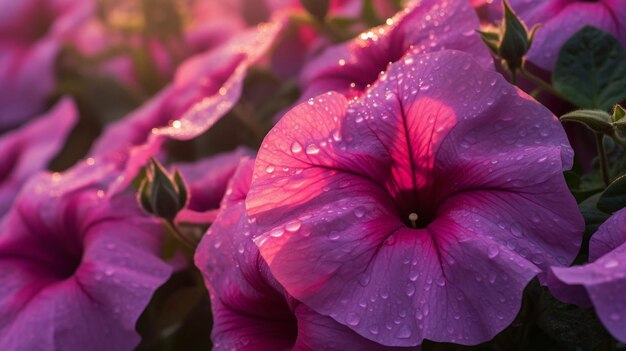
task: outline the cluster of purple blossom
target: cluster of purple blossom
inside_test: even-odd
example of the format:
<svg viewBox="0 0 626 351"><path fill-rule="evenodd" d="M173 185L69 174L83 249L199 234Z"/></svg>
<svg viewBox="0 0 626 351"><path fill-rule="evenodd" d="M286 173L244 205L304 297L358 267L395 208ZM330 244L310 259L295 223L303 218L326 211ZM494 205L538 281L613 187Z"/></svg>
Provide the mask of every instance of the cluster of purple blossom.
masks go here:
<svg viewBox="0 0 626 351"><path fill-rule="evenodd" d="M498 1L442 0L393 1L197 0L0 0L0 301L0 351L132 350L142 342L136 325L156 292L175 272L198 270L210 297L212 318L202 320L215 350L411 350L488 343L516 324L529 323L522 303L531 285L563 306L590 308L608 334L612 350L626 342L626 203L625 167L616 171L624 150L622 101L626 98L626 78L612 79L597 98L611 101L612 115L601 105L587 107L548 79L556 73L563 47L589 25L616 42L619 57L626 57L626 3L622 1L511 0L504 5ZM48 171L50 163L79 136L86 108L59 72L75 69L70 58L115 81L141 99L136 109L109 124L66 168ZM259 139L258 150L245 146L187 162L177 161L172 146L195 141L229 118L238 118ZM589 131L566 126L554 115L578 108L593 108L570 116L595 131L599 158ZM506 49L514 29L523 29L526 47L514 57ZM574 166L589 185L581 188L569 181ZM171 9L183 23L170 28L162 19ZM255 77L266 74L271 84L249 89ZM626 59L610 69L626 74ZM269 119L256 118L269 103ZM617 162L605 154L609 145L618 156ZM603 195L611 204L596 205ZM173 177L164 169L178 169Z"/></svg>

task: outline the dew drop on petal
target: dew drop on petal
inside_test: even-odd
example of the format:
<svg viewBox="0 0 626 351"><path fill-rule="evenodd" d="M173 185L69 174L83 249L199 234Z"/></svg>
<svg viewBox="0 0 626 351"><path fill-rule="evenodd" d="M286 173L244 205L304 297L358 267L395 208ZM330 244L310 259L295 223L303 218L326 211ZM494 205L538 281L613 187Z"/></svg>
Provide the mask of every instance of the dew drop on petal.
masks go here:
<svg viewBox="0 0 626 351"><path fill-rule="evenodd" d="M318 146L314 144L311 144L307 146L305 152L310 155L318 154L320 150Z"/></svg>
<svg viewBox="0 0 626 351"><path fill-rule="evenodd" d="M352 326L357 326L360 322L360 317L357 313L353 312L349 312L346 318L346 323Z"/></svg>
<svg viewBox="0 0 626 351"><path fill-rule="evenodd" d="M403 325L397 332L395 335L397 338L401 339L405 339L410 338L412 334L411 331L407 325Z"/></svg>
<svg viewBox="0 0 626 351"><path fill-rule="evenodd" d="M292 153L298 153L302 151L302 145L296 141L294 141L291 146L291 149Z"/></svg>
<svg viewBox="0 0 626 351"><path fill-rule="evenodd" d="M284 229L281 227L276 227L270 231L269 235L273 237L279 237L283 235L284 233Z"/></svg>
<svg viewBox="0 0 626 351"><path fill-rule="evenodd" d="M498 256L499 252L499 249L497 245L490 245L488 248L488 256L491 260L492 259Z"/></svg>
<svg viewBox="0 0 626 351"><path fill-rule="evenodd" d="M301 222L298 220L294 220L289 222L285 225L285 228L287 231L294 232L298 231L301 227Z"/></svg>

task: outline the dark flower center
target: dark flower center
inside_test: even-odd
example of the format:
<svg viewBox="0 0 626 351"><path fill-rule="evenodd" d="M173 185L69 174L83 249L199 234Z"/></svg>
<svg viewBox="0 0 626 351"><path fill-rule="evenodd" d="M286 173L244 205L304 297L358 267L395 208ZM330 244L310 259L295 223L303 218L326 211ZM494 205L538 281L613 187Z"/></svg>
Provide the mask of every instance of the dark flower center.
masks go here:
<svg viewBox="0 0 626 351"><path fill-rule="evenodd" d="M421 229L426 227L435 219L438 203L434 203L433 201L427 201L425 200L432 198L415 190L408 190L398 193L395 197L395 201L397 208L399 218L405 223L407 227L415 229Z"/></svg>

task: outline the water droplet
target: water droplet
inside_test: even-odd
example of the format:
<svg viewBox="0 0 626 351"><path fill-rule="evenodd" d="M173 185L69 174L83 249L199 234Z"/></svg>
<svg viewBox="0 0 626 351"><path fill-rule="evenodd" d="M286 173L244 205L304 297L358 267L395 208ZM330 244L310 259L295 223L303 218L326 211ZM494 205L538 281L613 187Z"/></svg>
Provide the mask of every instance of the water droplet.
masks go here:
<svg viewBox="0 0 626 351"><path fill-rule="evenodd" d="M365 287L369 284L370 280L370 276L368 274L364 273L360 275L359 274L358 280L359 284L364 287Z"/></svg>
<svg viewBox="0 0 626 351"><path fill-rule="evenodd" d="M296 141L294 141L291 146L291 149L292 153L298 153L302 151L302 145Z"/></svg>
<svg viewBox="0 0 626 351"><path fill-rule="evenodd" d="M269 174L273 173L275 169L274 166L270 165L268 165L265 170L268 174Z"/></svg>
<svg viewBox="0 0 626 351"><path fill-rule="evenodd" d="M354 215L358 218L362 218L365 214L365 208L364 208L360 206L354 209Z"/></svg>
<svg viewBox="0 0 626 351"><path fill-rule="evenodd" d="M281 227L276 227L270 231L269 235L273 237L279 237L283 235L284 233L284 229Z"/></svg>
<svg viewBox="0 0 626 351"><path fill-rule="evenodd" d="M414 295L415 291L415 285L412 283L408 283L406 287L406 295L410 297Z"/></svg>
<svg viewBox="0 0 626 351"><path fill-rule="evenodd" d="M289 222L285 225L285 228L287 231L294 232L298 231L301 227L301 222L298 220L294 220Z"/></svg>
<svg viewBox="0 0 626 351"><path fill-rule="evenodd" d="M360 317L357 313L353 312L349 312L346 318L346 323L352 326L357 326L360 322Z"/></svg>
<svg viewBox="0 0 626 351"><path fill-rule="evenodd" d="M379 333L379 328L377 326L373 325L369 327L369 332L374 335L378 335Z"/></svg>
<svg viewBox="0 0 626 351"><path fill-rule="evenodd" d="M404 339L410 338L412 334L411 331L407 325L403 325L397 332L395 335L397 338Z"/></svg>
<svg viewBox="0 0 626 351"><path fill-rule="evenodd" d="M611 313L609 316L610 319L614 321L618 321L622 318L621 317L618 313Z"/></svg>
<svg viewBox="0 0 626 351"><path fill-rule="evenodd" d="M490 245L488 248L488 256L491 260L492 259L498 256L499 252L499 249L497 245Z"/></svg>
<svg viewBox="0 0 626 351"><path fill-rule="evenodd" d="M513 225L512 223L510 230L512 235L518 238L520 238L523 236L523 232L522 229L519 224L515 223Z"/></svg>
<svg viewBox="0 0 626 351"><path fill-rule="evenodd" d="M318 146L314 144L309 144L306 148L305 153L311 155L318 154L320 150Z"/></svg>
<svg viewBox="0 0 626 351"><path fill-rule="evenodd" d="M612 259L608 261L604 264L605 269L606 268L614 268L618 266L619 264L618 260Z"/></svg>

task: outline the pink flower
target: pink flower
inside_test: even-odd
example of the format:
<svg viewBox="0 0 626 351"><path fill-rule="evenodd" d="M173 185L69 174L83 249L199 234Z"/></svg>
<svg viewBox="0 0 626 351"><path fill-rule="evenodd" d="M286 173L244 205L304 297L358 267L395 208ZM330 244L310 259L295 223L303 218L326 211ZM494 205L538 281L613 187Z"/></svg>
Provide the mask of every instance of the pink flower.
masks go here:
<svg viewBox="0 0 626 351"><path fill-rule="evenodd" d="M523 289L534 276L554 265L567 265L576 256L582 239L583 221L561 172L571 167L573 154L561 125L550 112L527 95L506 82L500 74L483 68L466 53L447 50L429 54L409 54L395 64L359 99L347 100L344 96L333 92L317 97L291 110L268 134L258 154L253 181L245 205L260 234L254 238L275 279L293 296L320 314L330 316L365 337L387 346L418 346L424 339L473 345L490 339L511 323L519 310Z"/></svg>
<svg viewBox="0 0 626 351"><path fill-rule="evenodd" d="M0 107L0 132L17 127L43 111L56 83L54 64L64 36L76 27L85 14L84 1L73 1L1 0L0 5L0 64Z"/></svg>
<svg viewBox="0 0 626 351"><path fill-rule="evenodd" d="M588 25L596 27L617 37L622 44L626 47L626 23L622 20L626 15L626 8L622 0L607 0L591 1L575 0L571 1L555 0L509 0L510 5L519 17L526 23L529 28L537 24L543 24L537 31L531 48L527 55L527 59L536 65L548 71L552 71L560 50L564 43L583 27ZM493 1L488 7L490 17L493 21L502 19L502 1Z"/></svg>
<svg viewBox="0 0 626 351"><path fill-rule="evenodd" d="M135 330L135 324L154 292L169 276L171 268L159 258L162 231L158 223L143 215L138 209L134 196L126 194L107 199L104 190L111 175L103 168L95 166L90 168L78 167L64 174L41 174L26 185L11 210L0 224L0 312L0 349L18 351L42 350L46 351L119 350L131 350L141 339Z"/></svg>
<svg viewBox="0 0 626 351"><path fill-rule="evenodd" d="M177 71L174 81L148 102L125 118L110 125L96 143L91 153L99 155L125 150L130 146L143 144L152 135L184 140L191 139L203 133L228 112L239 99L248 68L262 57L270 47L282 26L281 22L259 26L236 36L233 40L217 49L201 55L196 55L185 61Z"/></svg>
<svg viewBox="0 0 626 351"><path fill-rule="evenodd" d="M395 350L399 348L386 348L362 337L330 318L314 312L310 308L289 296L273 278L252 239L254 228L247 220L244 201L252 177L253 161L248 159L241 162L222 204L222 210L217 220L211 227L196 251L195 262L202 272L211 295L214 323L212 335L215 350L269 350L334 350L338 351L363 350Z"/></svg>
<svg viewBox="0 0 626 351"><path fill-rule="evenodd" d="M553 267L549 278L549 288L555 296L564 302L577 304L583 307L594 306L597 314L604 325L612 335L621 341L626 342L626 283L626 209L622 209L610 217L591 238L589 246L589 264L567 268L559 267Z"/></svg>
<svg viewBox="0 0 626 351"><path fill-rule="evenodd" d="M77 121L78 117L75 105L71 99L67 98L62 100L48 112L29 123L0 137L0 150L2 150L2 157L0 157L0 218L8 211L20 189L30 176L46 168L51 160L62 148L68 135Z"/></svg>
<svg viewBox="0 0 626 351"><path fill-rule="evenodd" d="M303 90L303 98L309 98L331 90L340 92L347 96L360 95L368 86L377 80L381 72L386 70L389 64L401 59L405 53L414 50L424 53L447 49L454 49L472 53L483 67L492 67L493 63L490 54L475 31L479 26L478 18L467 1L453 1L443 2L432 0L412 1L403 11L388 19L386 25L374 28L361 34L354 40L329 48L309 63L304 69L300 84Z"/></svg>

